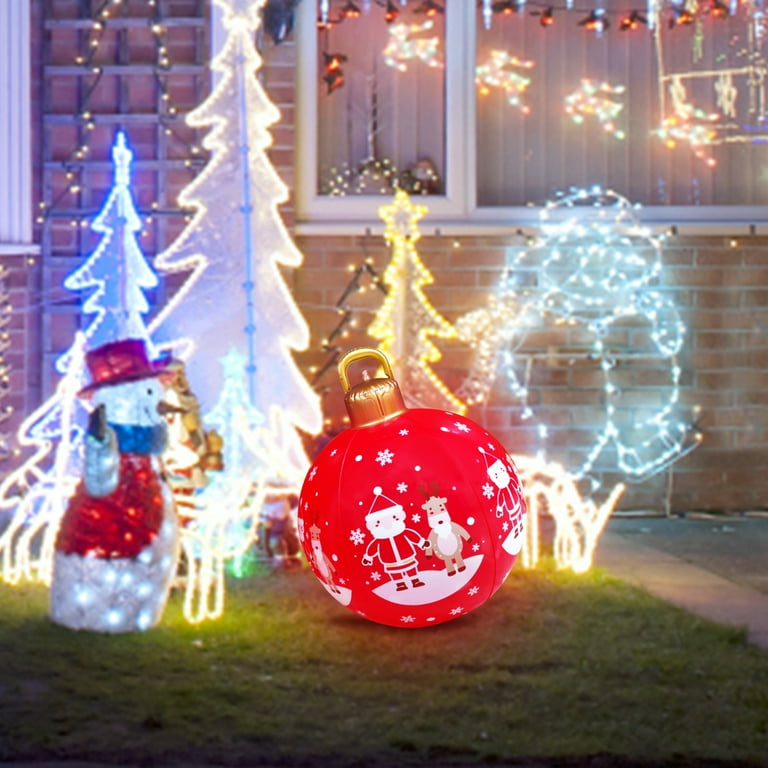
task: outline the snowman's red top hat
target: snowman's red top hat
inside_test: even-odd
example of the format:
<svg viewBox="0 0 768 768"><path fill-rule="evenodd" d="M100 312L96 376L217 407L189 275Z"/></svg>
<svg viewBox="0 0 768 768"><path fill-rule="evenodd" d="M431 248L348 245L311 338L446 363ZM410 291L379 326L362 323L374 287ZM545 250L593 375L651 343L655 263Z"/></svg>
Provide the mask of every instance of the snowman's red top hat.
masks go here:
<svg viewBox="0 0 768 768"><path fill-rule="evenodd" d="M144 340L138 339L123 339L104 344L88 352L84 358L93 382L80 390L80 395L88 395L97 389L106 386L112 386L124 383L162 375L168 373L167 368L170 358L154 361L149 360Z"/></svg>

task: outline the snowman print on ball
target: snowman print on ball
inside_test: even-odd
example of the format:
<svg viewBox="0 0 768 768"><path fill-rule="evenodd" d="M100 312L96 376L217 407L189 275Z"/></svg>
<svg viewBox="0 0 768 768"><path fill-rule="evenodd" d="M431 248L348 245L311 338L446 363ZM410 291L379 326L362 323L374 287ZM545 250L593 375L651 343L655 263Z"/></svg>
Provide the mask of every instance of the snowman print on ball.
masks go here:
<svg viewBox="0 0 768 768"><path fill-rule="evenodd" d="M160 456L166 445L166 423L162 413L164 388L160 380L166 366L149 361L144 343L136 338L107 343L89 352L85 359L93 382L79 394L92 400L94 406L86 436L83 477L64 513L56 541L50 596L50 619L69 628L114 633L149 629L160 620L177 566L179 547L179 532L173 495L165 479Z"/></svg>

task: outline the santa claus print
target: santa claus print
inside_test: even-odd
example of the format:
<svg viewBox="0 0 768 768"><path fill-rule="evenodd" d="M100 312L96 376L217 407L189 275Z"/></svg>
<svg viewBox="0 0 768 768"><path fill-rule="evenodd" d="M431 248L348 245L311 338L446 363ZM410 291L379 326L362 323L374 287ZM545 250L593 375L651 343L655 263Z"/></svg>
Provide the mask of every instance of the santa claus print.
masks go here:
<svg viewBox="0 0 768 768"><path fill-rule="evenodd" d="M395 584L398 592L425 586L424 582L419 578L417 555L419 549L424 550L429 549L429 542L417 531L407 528L405 522L405 511L401 505L384 495L380 486L376 486L373 491L375 497L365 518L367 528L374 538L367 547L361 563L365 566L372 566L376 560L380 562L385 572Z"/></svg>

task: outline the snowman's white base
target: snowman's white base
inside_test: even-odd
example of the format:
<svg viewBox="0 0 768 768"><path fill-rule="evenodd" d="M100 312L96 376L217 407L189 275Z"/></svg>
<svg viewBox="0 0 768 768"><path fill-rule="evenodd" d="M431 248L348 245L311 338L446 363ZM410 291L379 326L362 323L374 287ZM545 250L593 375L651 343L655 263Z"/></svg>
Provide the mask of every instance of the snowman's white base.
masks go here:
<svg viewBox="0 0 768 768"><path fill-rule="evenodd" d="M109 559L56 552L50 592L50 619L71 629L111 633L124 633L149 629L160 621L177 568L179 551L179 538L178 525L175 518L166 520L152 543L139 553L136 558L117 558Z"/></svg>
<svg viewBox="0 0 768 768"><path fill-rule="evenodd" d="M514 528L502 543L502 548L511 555L516 555L521 551L524 539L524 536L522 530Z"/></svg>

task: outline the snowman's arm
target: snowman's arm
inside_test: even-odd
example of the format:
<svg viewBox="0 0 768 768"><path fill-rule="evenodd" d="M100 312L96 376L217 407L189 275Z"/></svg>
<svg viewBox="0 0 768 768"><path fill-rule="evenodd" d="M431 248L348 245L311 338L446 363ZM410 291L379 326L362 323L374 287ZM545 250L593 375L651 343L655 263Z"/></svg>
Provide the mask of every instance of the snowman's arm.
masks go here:
<svg viewBox="0 0 768 768"><path fill-rule="evenodd" d="M116 436L114 430L108 426L105 419L104 406L100 405L92 412L89 422L88 430L85 437L85 453L84 482L87 492L93 497L103 497L112 493L117 487L119 479L119 454Z"/></svg>

